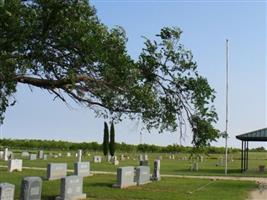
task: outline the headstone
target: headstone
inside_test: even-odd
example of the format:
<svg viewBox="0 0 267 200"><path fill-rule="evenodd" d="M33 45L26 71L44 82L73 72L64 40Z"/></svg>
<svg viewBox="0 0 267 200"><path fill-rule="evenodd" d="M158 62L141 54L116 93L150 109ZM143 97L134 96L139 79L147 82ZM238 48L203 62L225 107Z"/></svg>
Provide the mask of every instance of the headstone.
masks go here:
<svg viewBox="0 0 267 200"><path fill-rule="evenodd" d="M142 161L143 159L143 155L141 153L139 156L139 161Z"/></svg>
<svg viewBox="0 0 267 200"><path fill-rule="evenodd" d="M148 160L141 160L139 163L140 166L148 166L149 165Z"/></svg>
<svg viewBox="0 0 267 200"><path fill-rule="evenodd" d="M123 161L125 160L125 158L123 154L121 155L120 156L120 160Z"/></svg>
<svg viewBox="0 0 267 200"><path fill-rule="evenodd" d="M39 150L38 153L38 157L39 159L43 159L44 152L42 151L44 150Z"/></svg>
<svg viewBox="0 0 267 200"><path fill-rule="evenodd" d="M67 164L65 163L50 163L49 165L48 163L47 170L47 176L48 180L53 180L60 179L66 177L67 173Z"/></svg>
<svg viewBox="0 0 267 200"><path fill-rule="evenodd" d="M58 155L54 155L54 158L58 158Z"/></svg>
<svg viewBox="0 0 267 200"><path fill-rule="evenodd" d="M0 151L0 159L3 159L4 157L4 151Z"/></svg>
<svg viewBox="0 0 267 200"><path fill-rule="evenodd" d="M69 152L67 152L67 157L71 157L71 153Z"/></svg>
<svg viewBox="0 0 267 200"><path fill-rule="evenodd" d="M41 200L42 184L42 179L39 177L24 177L21 184L21 191L20 200Z"/></svg>
<svg viewBox="0 0 267 200"><path fill-rule="evenodd" d="M74 163L74 175L81 176L81 177L85 177L90 175L90 162L78 162Z"/></svg>
<svg viewBox="0 0 267 200"><path fill-rule="evenodd" d="M36 160L37 158L37 154L30 154L29 159L30 160Z"/></svg>
<svg viewBox="0 0 267 200"><path fill-rule="evenodd" d="M117 168L117 183L113 185L113 187L120 188L125 188L127 187L136 185L136 183L134 179L134 175L135 175L134 171L134 167L128 166L130 167L123 167Z"/></svg>
<svg viewBox="0 0 267 200"><path fill-rule="evenodd" d="M44 154L43 156L43 160L47 160L47 154Z"/></svg>
<svg viewBox="0 0 267 200"><path fill-rule="evenodd" d="M117 166L118 164L119 166L119 161L117 160L113 160L112 164Z"/></svg>
<svg viewBox="0 0 267 200"><path fill-rule="evenodd" d="M8 161L8 148L5 148L4 153L4 160L7 161Z"/></svg>
<svg viewBox="0 0 267 200"><path fill-rule="evenodd" d="M0 200L14 200L15 186L15 185L7 183L0 183Z"/></svg>
<svg viewBox="0 0 267 200"><path fill-rule="evenodd" d="M18 171L22 171L22 160L20 159L12 159L8 161L8 170L9 172Z"/></svg>
<svg viewBox="0 0 267 200"><path fill-rule="evenodd" d="M62 153L58 153L58 157L61 157L62 155Z"/></svg>
<svg viewBox="0 0 267 200"><path fill-rule="evenodd" d="M199 167L198 166L198 162L193 162L191 165L191 171L198 171Z"/></svg>
<svg viewBox="0 0 267 200"><path fill-rule="evenodd" d="M162 160L162 156L157 156L157 160Z"/></svg>
<svg viewBox="0 0 267 200"><path fill-rule="evenodd" d="M61 179L60 194L60 196L55 199L57 200L77 200L86 199L86 194L83 193L83 178L79 176L74 176L74 175L72 176L68 176L64 178Z"/></svg>
<svg viewBox="0 0 267 200"><path fill-rule="evenodd" d="M81 162L82 160L82 150L80 148L78 151L78 162Z"/></svg>
<svg viewBox="0 0 267 200"><path fill-rule="evenodd" d="M152 180L156 180L157 181L161 179L160 174L160 160L155 160L154 163L154 167L152 176Z"/></svg>
<svg viewBox="0 0 267 200"><path fill-rule="evenodd" d="M149 166L139 166L135 168L136 172L136 181L137 185L142 185L150 182L150 170Z"/></svg>
<svg viewBox="0 0 267 200"><path fill-rule="evenodd" d="M107 157L108 162L111 162L112 161L112 157L109 153Z"/></svg>
<svg viewBox="0 0 267 200"><path fill-rule="evenodd" d="M29 152L25 151L24 151L21 153L21 157L29 157L30 156Z"/></svg>
<svg viewBox="0 0 267 200"><path fill-rule="evenodd" d="M148 155L146 153L144 156L144 160L147 161L148 161Z"/></svg>
<svg viewBox="0 0 267 200"><path fill-rule="evenodd" d="M100 156L94 156L93 158L93 162L96 163L101 163L102 159L102 157Z"/></svg>
<svg viewBox="0 0 267 200"><path fill-rule="evenodd" d="M200 162L203 162L204 161L204 157L202 156L200 156Z"/></svg>
<svg viewBox="0 0 267 200"><path fill-rule="evenodd" d="M265 165L259 165L259 172L263 173L264 171L265 173Z"/></svg>

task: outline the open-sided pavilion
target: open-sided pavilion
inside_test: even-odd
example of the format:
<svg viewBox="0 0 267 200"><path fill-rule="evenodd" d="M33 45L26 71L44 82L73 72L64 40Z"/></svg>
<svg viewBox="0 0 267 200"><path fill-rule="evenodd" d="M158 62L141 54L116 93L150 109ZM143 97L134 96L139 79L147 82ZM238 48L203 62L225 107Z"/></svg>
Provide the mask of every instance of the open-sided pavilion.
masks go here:
<svg viewBox="0 0 267 200"><path fill-rule="evenodd" d="M264 129L261 129L253 131L243 134L236 136L236 138L242 141L241 146L241 172L244 172L248 170L248 153L249 145L248 147L249 142L267 142L267 128L262 128Z"/></svg>

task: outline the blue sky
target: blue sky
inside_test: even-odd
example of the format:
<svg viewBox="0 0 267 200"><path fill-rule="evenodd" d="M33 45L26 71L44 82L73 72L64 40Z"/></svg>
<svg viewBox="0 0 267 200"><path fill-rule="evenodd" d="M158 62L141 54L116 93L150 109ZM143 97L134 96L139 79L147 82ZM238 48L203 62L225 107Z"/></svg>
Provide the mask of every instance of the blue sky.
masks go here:
<svg viewBox="0 0 267 200"><path fill-rule="evenodd" d="M179 26L183 31L181 41L186 47L191 50L198 64L198 68L201 74L207 77L211 85L217 91L215 104L219 117L219 121L215 126L223 132L225 125L225 39L228 38L230 51L229 74L230 83L229 92L229 146L240 147L240 142L235 139L235 135L267 126L267 91L267 67L266 12L266 1L111 1L92 0L91 2L97 10L97 14L103 23L111 28L118 25L124 28L128 37L127 51L133 58L137 58L143 46L144 40L142 36L153 38L164 26ZM14 107L8 108L2 131L2 135L7 138L34 138L76 141L95 141L102 142L103 132L103 119L95 118L94 113L90 110L72 103L69 107L59 101L53 101L53 97L43 90L26 86L19 85L16 97L18 102ZM124 121L116 126L116 138L117 142L139 143L141 122L133 121ZM159 134L155 131L151 133L143 133L143 142L152 144L165 145L176 143L180 143L178 133L167 133ZM191 136L188 131L186 139L183 144L190 145ZM221 139L213 145L223 146L225 142ZM261 143L258 145L267 147L267 144Z"/></svg>

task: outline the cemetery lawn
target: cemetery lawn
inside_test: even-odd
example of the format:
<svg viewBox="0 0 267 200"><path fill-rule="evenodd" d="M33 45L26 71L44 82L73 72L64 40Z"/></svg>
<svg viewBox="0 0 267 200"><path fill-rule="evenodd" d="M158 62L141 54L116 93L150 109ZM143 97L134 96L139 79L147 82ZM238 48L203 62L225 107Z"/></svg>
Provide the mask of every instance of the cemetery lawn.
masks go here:
<svg viewBox="0 0 267 200"><path fill-rule="evenodd" d="M87 194L87 198L95 200L96 199L119 199L128 200L139 199L158 200L162 199L171 200L225 200L242 200L246 199L251 191L256 189L256 183L248 181L205 180L201 179L163 178L158 182L154 182L141 186L136 186L125 189L116 189L111 187L116 181L116 175L95 175L93 176L84 178L83 192ZM0 168L0 182L7 182L15 184L16 188L16 199L19 199L20 183L23 177L28 176L37 176L46 177L46 171L28 170L25 169L21 172L8 173L6 168ZM52 200L59 195L60 189L60 180L52 181L48 181L43 179L42 200Z"/></svg>

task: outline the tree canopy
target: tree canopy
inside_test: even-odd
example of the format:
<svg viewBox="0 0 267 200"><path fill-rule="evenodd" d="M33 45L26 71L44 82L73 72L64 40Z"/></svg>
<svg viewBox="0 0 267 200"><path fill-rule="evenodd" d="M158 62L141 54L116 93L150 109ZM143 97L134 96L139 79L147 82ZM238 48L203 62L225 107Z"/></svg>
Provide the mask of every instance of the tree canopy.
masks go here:
<svg viewBox="0 0 267 200"><path fill-rule="evenodd" d="M53 95L64 102L68 101L67 95L76 102L93 110L97 116L109 117L113 120L121 120L125 117L142 120L148 130L156 128L162 132L166 130L175 132L179 126L186 126L187 120L192 128L194 145L199 146L206 145L217 138L219 134L212 124L217 121L217 115L213 106L214 96L215 91L209 85L207 79L199 74L191 52L180 43L181 30L176 27L163 27L155 40L145 38L144 47L137 60L133 59L127 52L126 46L127 38L124 30L120 26L110 29L101 22L96 15L96 9L86 0L35 0L29 1L9 0L0 5L0 116L2 121L7 107L15 104L14 94L18 84L25 84L47 90Z"/></svg>

